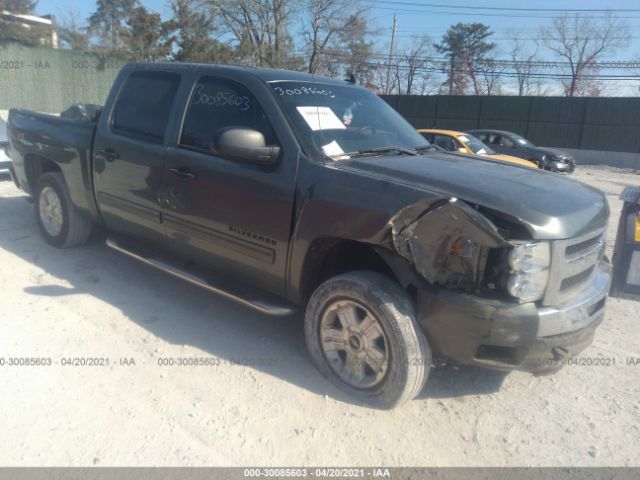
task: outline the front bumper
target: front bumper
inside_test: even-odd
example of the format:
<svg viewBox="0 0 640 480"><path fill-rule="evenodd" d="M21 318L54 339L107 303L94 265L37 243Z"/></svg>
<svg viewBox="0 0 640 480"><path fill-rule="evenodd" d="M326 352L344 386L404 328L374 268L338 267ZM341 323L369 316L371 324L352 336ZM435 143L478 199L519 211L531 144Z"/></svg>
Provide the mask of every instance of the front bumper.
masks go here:
<svg viewBox="0 0 640 480"><path fill-rule="evenodd" d="M548 169L554 172L568 173L572 173L575 169L575 161L559 161L551 160L553 161L548 161L547 165L547 169Z"/></svg>
<svg viewBox="0 0 640 480"><path fill-rule="evenodd" d="M540 373L556 370L562 366L567 359L577 355L592 342L595 329L603 321L605 304L611 280L611 269L608 261L602 261L597 267L593 282L580 296L559 308L539 307L534 303L519 304L502 300L483 298L454 291L421 289L418 298L418 316L430 343L436 352L459 363L470 364L501 370L521 370Z"/></svg>

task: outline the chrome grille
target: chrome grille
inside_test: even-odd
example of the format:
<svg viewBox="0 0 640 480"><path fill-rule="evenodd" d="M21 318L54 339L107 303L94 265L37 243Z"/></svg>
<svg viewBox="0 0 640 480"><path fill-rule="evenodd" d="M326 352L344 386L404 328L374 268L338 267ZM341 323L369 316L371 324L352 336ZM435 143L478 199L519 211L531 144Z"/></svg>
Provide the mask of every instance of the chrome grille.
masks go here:
<svg viewBox="0 0 640 480"><path fill-rule="evenodd" d="M583 236L571 239L555 241L551 243L551 262L549 283L543 299L543 306L558 306L573 299L591 283L595 270L595 266L602 258L604 251L604 229Z"/></svg>

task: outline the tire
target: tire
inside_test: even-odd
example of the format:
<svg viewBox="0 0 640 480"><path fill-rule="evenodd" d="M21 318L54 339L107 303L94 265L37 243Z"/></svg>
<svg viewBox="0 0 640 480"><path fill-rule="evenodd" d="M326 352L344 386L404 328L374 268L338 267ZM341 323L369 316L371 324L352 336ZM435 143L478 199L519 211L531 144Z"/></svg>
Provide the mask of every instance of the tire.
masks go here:
<svg viewBox="0 0 640 480"><path fill-rule="evenodd" d="M390 409L410 400L420 393L427 379L431 364L431 352L426 339L415 318L415 309L408 295L397 283L381 274L367 271L355 271L332 278L320 285L310 298L305 315L305 332L307 347L313 363L322 374L340 388L359 400L377 408ZM384 352L385 361L381 362L379 358L380 352ZM361 358L365 358L363 370Z"/></svg>
<svg viewBox="0 0 640 480"><path fill-rule="evenodd" d="M81 245L87 242L91 233L93 223L80 214L70 198L63 174L56 172L50 172L42 175L38 180L35 193L34 209L37 223L41 233L46 241L51 245L58 248L68 248Z"/></svg>

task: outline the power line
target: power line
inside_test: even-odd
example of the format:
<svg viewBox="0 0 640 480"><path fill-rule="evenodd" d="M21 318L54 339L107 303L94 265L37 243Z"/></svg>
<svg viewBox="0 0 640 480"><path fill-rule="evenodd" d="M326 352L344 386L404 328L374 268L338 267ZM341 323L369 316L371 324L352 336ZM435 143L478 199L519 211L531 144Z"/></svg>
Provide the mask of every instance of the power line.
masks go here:
<svg viewBox="0 0 640 480"><path fill-rule="evenodd" d="M401 9L393 7L384 7L376 6L377 10L383 10L392 11L398 13L406 13L414 15L436 15L459 16L470 16L477 17L481 15L485 17L525 18L530 19L532 18L547 19L553 19L558 18L558 15L547 15L525 14L489 13L484 12L480 13L444 11L424 10L413 10ZM606 18L615 19L638 19L640 16L633 16L629 15L621 16L611 16L607 15ZM600 19L605 18L604 14L600 16L585 16L581 18Z"/></svg>
<svg viewBox="0 0 640 480"><path fill-rule="evenodd" d="M502 7L459 5L428 3L418 3L412 2L387 0L383 1L375 0L361 0L365 2L386 5L392 5L409 6L433 8L444 8L453 9L476 10L503 11L532 12L546 12L569 13L583 13L636 12L640 12L640 9L571 9L549 8L521 7Z"/></svg>
<svg viewBox="0 0 640 480"><path fill-rule="evenodd" d="M479 70L477 74L486 75L499 76L503 78L519 78L523 76L534 79L563 80L572 79L572 74L541 72L530 71L525 73L516 71L496 70L495 66L492 68ZM394 64L392 69L406 71L411 70L418 73L448 73L467 74L468 72L463 69L455 69L451 70L448 63L440 60L440 66L413 65L398 63ZM640 75L631 75L627 74L623 75L585 73L580 75L581 79L608 81L640 81ZM387 68L389 60L387 56L378 56L379 62L365 61L361 61L355 62L360 65L367 66L371 68ZM350 55L342 52L333 52L329 55L335 60L351 60ZM640 68L640 62L625 62L628 63L635 63L636 68ZM420 59L414 59L415 62L420 63ZM504 62L514 62L506 59ZM398 60L397 54L394 58ZM400 60L406 62L405 58Z"/></svg>
<svg viewBox="0 0 640 480"><path fill-rule="evenodd" d="M535 67L543 69L566 68L572 65L568 62L537 60L490 59L489 62L498 66L511 67ZM621 61L603 61L590 64L591 70L623 70L627 69L640 70L640 60L625 60ZM434 63L438 63L446 67L449 63L450 59L446 57L424 56L415 56L410 59L415 62ZM369 55L371 58L383 61L393 60L398 61L407 61L407 55L399 54L374 54ZM352 57L348 51L337 51L327 52L328 55L336 55L346 59ZM297 50L296 54L303 55L308 53L302 50Z"/></svg>

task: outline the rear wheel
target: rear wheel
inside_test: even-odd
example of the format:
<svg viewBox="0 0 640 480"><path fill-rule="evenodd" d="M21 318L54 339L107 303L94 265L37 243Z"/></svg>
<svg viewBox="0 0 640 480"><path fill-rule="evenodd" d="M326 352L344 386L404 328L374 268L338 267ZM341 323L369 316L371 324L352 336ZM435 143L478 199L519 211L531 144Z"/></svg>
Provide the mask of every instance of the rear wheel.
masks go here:
<svg viewBox="0 0 640 480"><path fill-rule="evenodd" d="M423 333L416 321L414 308L409 296L392 280L375 272L360 271L337 276L321 284L310 299L305 316L305 327L307 346L312 360L321 373L341 388L365 403L381 408L393 408L415 397L421 390L426 381L430 369L431 353Z"/></svg>
<svg viewBox="0 0 640 480"><path fill-rule="evenodd" d="M92 223L80 214L75 206L71 201L63 174L56 172L50 172L42 175L39 179L37 185L34 205L36 219L40 230L47 243L59 248L68 248L86 243L91 233Z"/></svg>

